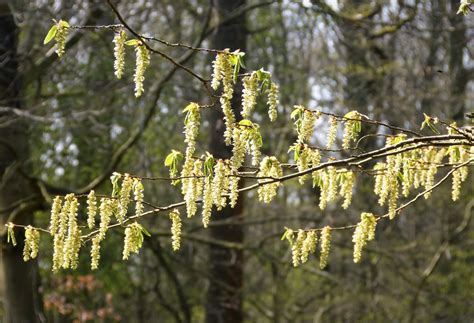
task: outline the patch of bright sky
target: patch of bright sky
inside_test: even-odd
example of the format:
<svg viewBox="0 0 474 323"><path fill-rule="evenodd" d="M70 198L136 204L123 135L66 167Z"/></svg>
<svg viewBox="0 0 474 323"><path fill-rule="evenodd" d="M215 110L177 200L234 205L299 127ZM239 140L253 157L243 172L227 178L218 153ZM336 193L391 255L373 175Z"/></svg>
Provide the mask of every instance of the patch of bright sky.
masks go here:
<svg viewBox="0 0 474 323"><path fill-rule="evenodd" d="M326 2L330 7L331 5L332 9L337 10L339 9L338 0L326 0ZM312 5L311 1L309 0L303 0L302 2L303 6L307 7L311 7Z"/></svg>

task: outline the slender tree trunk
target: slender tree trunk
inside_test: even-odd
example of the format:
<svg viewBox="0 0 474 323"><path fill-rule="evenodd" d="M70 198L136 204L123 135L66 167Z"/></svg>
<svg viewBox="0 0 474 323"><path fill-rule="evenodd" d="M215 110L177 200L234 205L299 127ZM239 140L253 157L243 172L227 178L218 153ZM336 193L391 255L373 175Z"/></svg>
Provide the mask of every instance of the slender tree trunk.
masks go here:
<svg viewBox="0 0 474 323"><path fill-rule="evenodd" d="M459 5L459 1L455 0L451 0L451 7L449 19L452 29L449 34L449 70L452 79L451 84L451 113L447 114L456 121L463 121L465 110L466 88L470 80L468 72L464 65L464 51L467 46L466 27L463 15L456 14L456 9Z"/></svg>
<svg viewBox="0 0 474 323"><path fill-rule="evenodd" d="M230 323L243 321L242 302L243 270L243 251L215 246L209 246L209 268L211 279L207 296L206 313L206 323L223 322ZM220 25L214 36L212 47L219 49L229 48L233 50L240 49L245 51L246 39L245 16L241 16ZM231 147L225 145L223 134L225 130L221 112L213 111L209 118L212 126L209 151L217 158L229 158L231 154ZM244 241L242 227L238 225L225 225L227 226L210 227L210 235L214 239L240 243ZM245 0L213 0L219 22L227 18L236 8L245 5ZM214 212L213 217L220 220L235 218L234 223L242 217L242 196L234 209L228 207L220 212ZM240 113L236 109L240 104L238 98L241 90L237 88L232 103L237 117Z"/></svg>
<svg viewBox="0 0 474 323"><path fill-rule="evenodd" d="M33 210L38 206L30 202L25 202L27 198L31 198L35 193L32 185L20 170L24 167L28 153L26 125L11 113L0 113L1 124L0 128L0 205L1 233L5 232L4 224L10 221L23 224L32 223ZM0 287L2 307L0 314L0 321L9 323L24 322L35 322L39 321L37 313L39 313L38 290L36 285L37 267L35 262L23 262L22 247L24 236L24 230L14 230L19 244L15 247L6 244L6 235L2 233L0 245ZM17 38L18 30L11 12L5 2L0 0L0 106L5 107L20 108L19 95L19 77L17 56Z"/></svg>

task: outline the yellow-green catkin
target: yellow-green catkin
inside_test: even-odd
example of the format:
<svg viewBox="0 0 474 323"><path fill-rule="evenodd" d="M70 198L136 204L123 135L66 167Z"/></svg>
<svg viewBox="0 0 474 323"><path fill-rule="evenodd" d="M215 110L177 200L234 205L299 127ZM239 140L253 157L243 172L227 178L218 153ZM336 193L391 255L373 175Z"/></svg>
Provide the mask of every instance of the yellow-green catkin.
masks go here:
<svg viewBox="0 0 474 323"><path fill-rule="evenodd" d="M212 190L212 180L211 176L208 176L204 178L203 204L202 207L202 221L204 228L207 228L209 224L211 216L212 210L213 201Z"/></svg>
<svg viewBox="0 0 474 323"><path fill-rule="evenodd" d="M115 57L114 66L114 73L117 78L120 79L122 78L124 72L125 62L125 47L126 35L125 30L121 29L117 31L116 30L113 41L115 45L114 48L114 59Z"/></svg>
<svg viewBox="0 0 474 323"><path fill-rule="evenodd" d="M57 24L57 31L55 35L56 47L55 51L58 56L60 58L65 54L66 40L69 30L69 24L65 21L60 20Z"/></svg>
<svg viewBox="0 0 474 323"><path fill-rule="evenodd" d="M238 198L238 193L240 177L236 176L231 176L229 179L229 197L230 205L233 209L237 204Z"/></svg>
<svg viewBox="0 0 474 323"><path fill-rule="evenodd" d="M213 197L217 210L221 210L226 206L227 202L227 198L223 195L226 194L229 187L229 177L231 172L229 167L227 163L223 160L219 159L216 163L214 167L214 175L212 183L212 193Z"/></svg>
<svg viewBox="0 0 474 323"><path fill-rule="evenodd" d="M303 244L306 238L306 233L304 230L300 229L297 234L296 240L293 242L292 249L292 258L293 266L296 267L301 263L302 252Z"/></svg>
<svg viewBox="0 0 474 323"><path fill-rule="evenodd" d="M251 130L249 135L250 139L248 142L249 150L252 156L252 158L251 162L252 166L258 166L260 161L261 155L262 139L259 128L259 125L255 124L254 123L252 130Z"/></svg>
<svg viewBox="0 0 474 323"><path fill-rule="evenodd" d="M144 187L140 178L134 178L133 181L133 192L135 204L135 215L136 217L140 217L143 213L144 209L143 203L144 199Z"/></svg>
<svg viewBox="0 0 474 323"><path fill-rule="evenodd" d="M134 77L135 89L135 97L139 97L143 94L144 90L144 86L143 84L145 79L144 75L146 70L150 63L150 54L148 48L142 43L141 43L135 47L136 55L136 65Z"/></svg>
<svg viewBox="0 0 474 323"><path fill-rule="evenodd" d="M277 109L279 102L279 88L277 84L273 82L271 82L268 91L268 97L267 101L268 109L268 114L271 122L274 122L277 118L277 113L278 115Z"/></svg>
<svg viewBox="0 0 474 323"><path fill-rule="evenodd" d="M193 186L192 178L194 167L194 155L196 148L196 142L199 131L200 121L200 116L199 105L195 103L190 103L185 109L186 115L184 125L185 143L187 144L184 163L181 173L182 181L182 186L181 190L183 195L189 194L189 190L192 190L192 184Z"/></svg>
<svg viewBox="0 0 474 323"><path fill-rule="evenodd" d="M325 268L327 264L330 251L331 241L331 229L329 226L325 226L322 230L320 240L320 268L323 269Z"/></svg>
<svg viewBox="0 0 474 323"><path fill-rule="evenodd" d="M25 238L23 254L23 260L26 261L36 258L38 253L39 247L40 234L39 231L31 226L27 226L25 230Z"/></svg>
<svg viewBox="0 0 474 323"><path fill-rule="evenodd" d="M375 237L375 233L376 225L377 221L375 217L372 213L361 213L361 219L356 228L354 232L352 240L354 244L354 250L353 254L354 262L356 263L360 262L362 255L362 251L365 246L367 242L373 240Z"/></svg>
<svg viewBox="0 0 474 323"><path fill-rule="evenodd" d="M135 222L126 227L125 231L124 246L122 255L123 255L122 259L127 260L133 252L137 255L142 246L143 242L143 237L142 228L140 224Z"/></svg>
<svg viewBox="0 0 474 323"><path fill-rule="evenodd" d="M265 157L261 162L259 171L257 175L259 177L265 177L278 178L282 176L283 172L280 164L276 157ZM275 182L270 179L261 179L258 183L262 183L258 190L258 196L259 200L265 203L270 203L276 195L280 182L278 181ZM264 183L269 182L268 185Z"/></svg>
<svg viewBox="0 0 474 323"><path fill-rule="evenodd" d="M97 213L97 199L94 190L91 190L87 198L87 205L88 205L87 209L87 213L88 215L87 220L88 228L91 229L95 226L95 217Z"/></svg>
<svg viewBox="0 0 474 323"><path fill-rule="evenodd" d="M223 70L226 63L226 54L218 53L220 54L217 54L215 59L212 64L213 66L213 72L211 80L211 86L214 90L218 89L222 79L224 71Z"/></svg>
<svg viewBox="0 0 474 323"><path fill-rule="evenodd" d="M452 176L452 190L451 195L453 201L457 201L460 197L461 189L462 182L466 180L468 175L468 166L463 166L453 171ZM462 146L454 146L449 148L448 152L449 154L449 163L455 167L455 165L467 162L469 158L469 154L473 154L473 148L471 148L471 152L469 152L466 147Z"/></svg>
<svg viewBox="0 0 474 323"><path fill-rule="evenodd" d="M196 214L197 210L197 199L201 196L203 188L203 183L202 178L203 174L202 167L203 165L201 159L195 159L193 165L192 178L188 178L187 181L186 190L184 198L186 203L187 217L190 218Z"/></svg>
<svg viewBox="0 0 474 323"><path fill-rule="evenodd" d="M340 188L340 192L341 198L342 196L344 200L342 205L343 209L347 209L350 205L352 200L352 197L354 182L355 177L354 172L348 170L344 170L341 174Z"/></svg>
<svg viewBox="0 0 474 323"><path fill-rule="evenodd" d="M242 99L242 112L241 110L242 117L247 118L250 116L256 104L257 97L258 93L258 80L257 73L253 71L250 76L245 76L242 80L243 84Z"/></svg>
<svg viewBox="0 0 474 323"><path fill-rule="evenodd" d="M326 208L328 200L329 190L329 178L327 170L320 170L318 176L318 184L320 188L319 205L319 207L322 211Z"/></svg>
<svg viewBox="0 0 474 323"><path fill-rule="evenodd" d="M310 158L311 152L311 148L306 144L298 144L298 143L295 145L300 145L298 158L297 159L295 155L295 158L298 172L301 172L309 168L310 166L311 159ZM305 175L298 177L299 183L303 185L308 176L306 173Z"/></svg>
<svg viewBox="0 0 474 323"><path fill-rule="evenodd" d="M326 148L330 149L333 145L336 139L338 123L337 118L334 116L333 115L330 119L330 126L328 132L327 139L327 143Z"/></svg>
<svg viewBox="0 0 474 323"><path fill-rule="evenodd" d="M182 225L180 215L180 213L178 209L174 209L174 210L170 212L169 216L171 221L171 233L172 247L173 251L176 251L180 249L181 243L181 231Z"/></svg>
<svg viewBox="0 0 474 323"><path fill-rule="evenodd" d="M111 200L107 198L101 198L99 209L100 223L98 236L100 237L100 240L103 240L108 229L108 227L112 218L114 202Z"/></svg>
<svg viewBox="0 0 474 323"><path fill-rule="evenodd" d="M438 168L439 165L446 154L446 149L442 148L437 151L432 157L428 166L428 169L426 173L425 183L424 184L425 190L431 190L434 185L434 181ZM431 196L431 191L424 194L424 198L427 199Z"/></svg>
<svg viewBox="0 0 474 323"><path fill-rule="evenodd" d="M117 220L121 223L122 223L126 216L131 199L131 193L133 188L134 180L129 174L124 174L120 192L119 199L119 209L117 213L116 214Z"/></svg>
<svg viewBox="0 0 474 323"><path fill-rule="evenodd" d="M100 236L101 235L95 235L92 239L91 249L90 253L91 259L91 269L95 271L98 267L100 258L100 243L102 240Z"/></svg>
<svg viewBox="0 0 474 323"><path fill-rule="evenodd" d="M233 171L237 171L243 164L245 160L246 147L248 139L248 134L247 127L241 126L243 127L236 126L233 131L232 136L233 145L231 161L231 166Z"/></svg>
<svg viewBox="0 0 474 323"><path fill-rule="evenodd" d="M318 236L317 238L317 232L313 230L306 233L306 237L302 244L301 253L301 262L302 264L307 262L309 255L315 252L316 250Z"/></svg>
<svg viewBox="0 0 474 323"><path fill-rule="evenodd" d="M62 204L62 200L60 196L56 196L53 200L51 211L50 224L50 231L53 236L57 233L59 226L60 219L60 215Z"/></svg>
<svg viewBox="0 0 474 323"><path fill-rule="evenodd" d="M335 200L337 196L338 187L337 178L337 171L336 167L332 166L327 167L328 181L328 190L327 201L329 202Z"/></svg>

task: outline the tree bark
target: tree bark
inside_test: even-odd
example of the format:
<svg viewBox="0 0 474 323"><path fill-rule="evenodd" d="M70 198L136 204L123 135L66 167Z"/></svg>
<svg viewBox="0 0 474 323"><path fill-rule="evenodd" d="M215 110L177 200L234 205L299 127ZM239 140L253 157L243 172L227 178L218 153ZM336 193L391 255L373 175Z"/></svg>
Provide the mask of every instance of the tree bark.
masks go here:
<svg viewBox="0 0 474 323"><path fill-rule="evenodd" d="M243 251L225 248L211 245L209 249L209 271L211 279L207 295L206 314L206 323L223 322L230 323L243 321L242 302L243 272ZM245 16L241 16L219 25L213 38L212 47L218 49L230 48L231 51L238 49L245 51L246 45L246 35ZM225 145L223 136L225 128L221 112L213 111L209 119L212 126L209 151L218 159L230 158L232 152L231 147ZM244 238L241 225L225 225L227 226L210 227L210 234L213 239L242 243ZM246 0L214 0L213 4L219 21L226 19L234 10L241 6L245 5ZM214 211L213 218L221 220L233 218L237 221L242 218L242 197L239 197L239 201L234 209L228 207L219 212ZM239 98L241 89L237 88L232 103L236 117L241 114L235 109L240 105Z"/></svg>
<svg viewBox="0 0 474 323"><path fill-rule="evenodd" d="M10 221L19 224L28 224L32 222L33 210L38 206L34 203L23 201L36 195L34 186L24 175L23 169L28 156L27 125L10 113L1 113L0 118L3 122L0 126L0 210L3 210L0 214L0 232L6 233L4 224ZM24 230L15 230L18 245L14 247L6 243L6 234L2 234L0 242L0 288L2 308L0 314L3 318L2 322L39 322L39 295L36 282L37 268L35 261L24 262L22 253ZM0 106L19 108L20 104L19 94L20 78L18 68L17 39L18 29L14 21L13 16L5 2L0 1L0 55L1 59L0 70Z"/></svg>

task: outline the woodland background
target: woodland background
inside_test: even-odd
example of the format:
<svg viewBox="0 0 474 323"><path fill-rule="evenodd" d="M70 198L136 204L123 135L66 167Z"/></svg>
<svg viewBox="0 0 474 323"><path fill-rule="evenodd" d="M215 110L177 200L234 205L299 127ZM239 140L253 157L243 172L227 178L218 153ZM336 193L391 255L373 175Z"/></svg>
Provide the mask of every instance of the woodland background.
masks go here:
<svg viewBox="0 0 474 323"><path fill-rule="evenodd" d="M347 211L334 204L322 213L318 207L318 194L309 181L302 187L295 180L281 188L283 194L264 208L250 191L236 209L214 214L210 229L204 230L198 218L184 222L182 250L174 254L170 247L169 220L161 215L144 218L142 223L151 233L139 255L126 262L121 261L122 231L110 232L102 248L101 266L91 273L88 252L82 252L78 271L51 274L51 241L43 234L39 262L22 263L21 248L8 246L2 230L0 282L0 317L8 310L14 322L29 321L61 322L94 320L139 322L467 322L474 319L474 231L471 219L474 202L473 175L464 183L461 200L452 204L449 183L436 190L428 201L417 202L394 221L379 223L376 241L368 245L362 264L353 264L351 231L335 233L328 267L322 272L315 260L293 269L288 244L279 240L286 226L303 228L356 223L362 211L382 212L372 192L373 178L360 175L351 207ZM263 99L257 108L264 140L263 152L287 160L287 150L296 136L289 114L295 104L341 114L354 110L395 125L418 130L424 113L463 124L469 123L464 114L474 109L474 37L474 15L456 15L459 0L386 0L368 1L139 0L114 2L130 26L139 32L169 41L204 47L245 51L245 66L251 70L262 67L272 72L281 89L279 116L275 124L269 124ZM190 101L206 101L203 85L155 54L146 75L145 94L139 99L134 98L132 81L134 54L128 50L125 78L118 81L113 74L113 32L105 30L72 30L63 59L41 43L54 18L67 20L73 25L106 25L118 22L105 1L1 0L0 5L0 215L2 227L7 220L47 227L51 197L66 192L85 192L92 187L103 194L110 192L109 176L113 171L150 176L167 176L163 158L173 149L183 149L182 110ZM200 74L210 78L212 54L152 44ZM223 156L230 153L221 144L217 128L220 116L216 109L206 112L198 149ZM179 190L162 181L146 181L145 200L158 206L181 200ZM316 144L323 141L328 125L320 123L314 138ZM374 141L368 149L384 143ZM365 126L364 133L377 131Z"/></svg>

